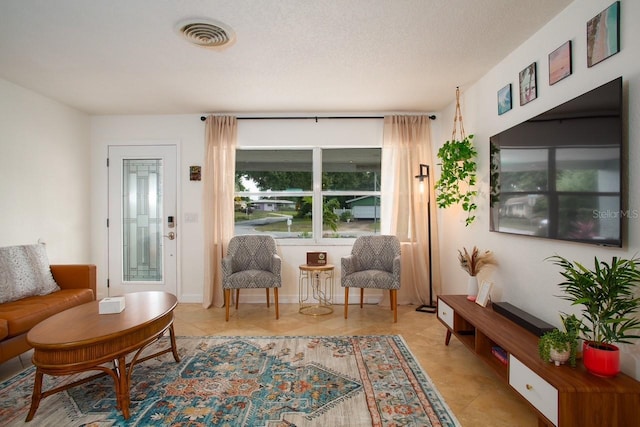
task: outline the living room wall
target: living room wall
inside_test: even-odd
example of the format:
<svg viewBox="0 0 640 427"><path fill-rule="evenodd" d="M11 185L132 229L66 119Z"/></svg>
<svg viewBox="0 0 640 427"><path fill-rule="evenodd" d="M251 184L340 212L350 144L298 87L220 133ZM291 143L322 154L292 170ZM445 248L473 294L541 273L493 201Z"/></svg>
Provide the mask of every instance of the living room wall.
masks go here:
<svg viewBox="0 0 640 427"><path fill-rule="evenodd" d="M0 246L34 244L40 240L46 243L48 256L51 263L87 263L91 261L90 244L90 223L89 196L90 192L89 157L89 120L87 115L9 82L0 79L0 214L3 224L0 228Z"/></svg>
<svg viewBox="0 0 640 427"><path fill-rule="evenodd" d="M640 2L621 0L621 51L589 69L586 64L586 22L611 4L612 0L586 0L573 3L552 21L508 56L479 81L469 86L461 85L462 110L466 133L475 135L474 142L479 152L479 206L477 219L471 227L465 227L462 212L453 208L439 211L440 235L447 238L440 240L443 286L447 293L465 293L467 275L458 265L456 258L458 248L475 246L495 252L499 264L486 278L494 282L493 300L507 301L552 324L560 326L559 312L572 312L572 307L556 296L560 293L557 285L562 279L557 268L544 259L555 254L593 266L593 256L610 261L612 256L629 257L640 254L640 172L636 166L640 157L638 120L640 116L640 31L636 23L640 17ZM623 97L627 115L624 134L627 142L629 173L627 178L629 219L627 225L623 248L610 248L548 240L489 232L489 137L611 80L623 76ZM570 39L573 46L573 74L552 86L548 82L548 54ZM538 69L538 98L523 106L518 105L518 72L535 61ZM623 370L640 379L640 343L624 346ZM513 109L499 116L497 112L497 91L508 83L512 84ZM433 141L439 146L450 137L454 108L453 104L441 115L441 134ZM452 100L455 94L452 87Z"/></svg>
<svg viewBox="0 0 640 427"><path fill-rule="evenodd" d="M107 261L107 231L105 225L107 206L107 177L105 161L109 145L174 143L178 145L180 163L178 167L178 210L177 229L179 246L178 285L179 301L199 303L203 298L203 251L202 182L189 180L189 166L194 165L204 166L204 134L205 126L198 115L167 115L163 116L96 116L91 118L92 164L93 191L92 196L93 225L92 230L92 248L98 269L99 281L98 296L106 296ZM376 120L322 120L316 124L314 120L240 120L238 127L238 145L246 148L273 147L354 146L382 146L382 119ZM306 251L326 250L329 255L329 261L336 265L335 301L343 301L343 295L339 284L340 258L350 252L353 240L341 239L320 247L302 242L280 242L278 250L283 259L283 286L279 293L281 303L297 303L299 299L298 284L299 271L298 265L306 263ZM248 290L243 293L243 301L262 303L264 299L264 290ZM374 290L366 294L367 303L380 301L380 293Z"/></svg>
<svg viewBox="0 0 640 427"><path fill-rule="evenodd" d="M559 325L558 311L572 311L565 302L556 297L560 278L557 269L543 259L556 253L589 264L595 256L606 259L612 256L631 257L640 252L640 218L631 218L627 223L624 248L605 248L492 233L488 232L488 137L621 75L624 81L624 97L627 108L628 182L628 207L631 212L640 210L640 172L636 166L640 157L638 121L640 117L640 31L636 23L640 17L640 1L621 0L621 52L591 68L586 67L586 22L611 4L613 0L581 0L574 3L474 84L460 83L466 132L473 133L479 151L480 201L477 222L465 228L463 214L455 208L438 211L442 277L444 293L465 293L467 278L456 262L457 249L475 245L495 252L500 265L487 277L495 283L493 300L508 301L553 324ZM181 165L181 213L200 213L201 184L187 181L188 166L202 164L204 128L197 115L155 116L103 116L91 117L30 91L0 79L0 195L5 226L0 229L0 245L35 243L39 238L47 243L51 262L70 263L95 262L98 266L99 286L104 286L106 260L105 205L105 168L106 146L113 142L170 140L179 142ZM181 280L181 302L199 302L202 292L201 217L199 222L183 224ZM497 91L509 82L516 88L518 72L534 61L538 64L538 98L522 108L515 99L513 109L502 116L497 115ZM550 87L547 77L547 54L569 39L573 42L573 75ZM439 113L433 129L433 143L440 145L449 138L453 119L453 105ZM640 344L624 347L623 370L640 379ZM302 262L304 249L290 246L283 255L292 259L287 271L289 280L297 280L297 264ZM343 246L333 249L337 259L350 248ZM456 88L451 88L452 102Z"/></svg>

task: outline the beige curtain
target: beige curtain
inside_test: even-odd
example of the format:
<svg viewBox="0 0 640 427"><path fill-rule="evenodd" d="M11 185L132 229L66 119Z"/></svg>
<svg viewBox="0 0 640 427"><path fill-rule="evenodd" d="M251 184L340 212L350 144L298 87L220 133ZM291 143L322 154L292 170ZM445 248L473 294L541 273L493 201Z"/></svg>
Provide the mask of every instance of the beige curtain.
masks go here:
<svg viewBox="0 0 640 427"><path fill-rule="evenodd" d="M401 274L401 287L398 293L398 304L430 305L429 296L429 257L431 257L434 301L440 289L440 278L436 213L430 134L430 120L427 116L389 116L384 118L384 131L382 155L382 168L385 172L381 184L382 201L381 214L383 233L396 235L401 242L402 255ZM415 177L419 172L419 164L429 165L429 180L424 181L424 192L420 191L420 183ZM432 253L429 253L429 237L428 208L429 204L431 212L431 243Z"/></svg>
<svg viewBox="0 0 640 427"><path fill-rule="evenodd" d="M237 118L229 116L210 116L206 119L205 140L205 159L203 175L203 211L204 233L204 293L203 304L204 308L215 307L222 307L224 303L221 273L221 260L224 255L228 243L234 232L235 155L237 134Z"/></svg>

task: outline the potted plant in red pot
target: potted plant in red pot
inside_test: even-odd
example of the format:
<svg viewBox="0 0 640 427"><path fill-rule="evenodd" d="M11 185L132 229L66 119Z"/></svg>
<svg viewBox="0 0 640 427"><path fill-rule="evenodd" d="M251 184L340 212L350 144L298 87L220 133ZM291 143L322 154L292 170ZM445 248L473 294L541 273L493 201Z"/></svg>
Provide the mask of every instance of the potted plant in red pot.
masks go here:
<svg viewBox="0 0 640 427"><path fill-rule="evenodd" d="M579 328L583 339L583 360L585 367L589 372L603 376L615 376L619 371L619 350L615 343L631 343L631 340L640 338L640 320L635 314L640 308L640 298L635 296L635 288L640 282L639 258L621 259L613 257L610 264L595 257L594 268L589 269L577 262L573 262L557 255L549 258L554 264L562 268L561 274L566 280L558 285L566 293L561 298L571 301L572 305L581 305L583 318Z"/></svg>

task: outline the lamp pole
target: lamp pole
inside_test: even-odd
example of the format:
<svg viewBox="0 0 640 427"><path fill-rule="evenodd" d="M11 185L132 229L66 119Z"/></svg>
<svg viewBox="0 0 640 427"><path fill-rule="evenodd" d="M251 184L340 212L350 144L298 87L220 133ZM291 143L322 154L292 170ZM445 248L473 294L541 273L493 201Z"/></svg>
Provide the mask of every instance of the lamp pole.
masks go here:
<svg viewBox="0 0 640 427"><path fill-rule="evenodd" d="M429 299L428 304L419 306L416 310L417 311L428 313L436 313L437 307L433 303L433 286L432 263L431 221L430 198L430 187L429 166L425 164L419 164L419 174L414 177L419 180L422 189L424 186L424 180L427 179L427 205L428 239L428 250L429 258L428 262L429 274Z"/></svg>

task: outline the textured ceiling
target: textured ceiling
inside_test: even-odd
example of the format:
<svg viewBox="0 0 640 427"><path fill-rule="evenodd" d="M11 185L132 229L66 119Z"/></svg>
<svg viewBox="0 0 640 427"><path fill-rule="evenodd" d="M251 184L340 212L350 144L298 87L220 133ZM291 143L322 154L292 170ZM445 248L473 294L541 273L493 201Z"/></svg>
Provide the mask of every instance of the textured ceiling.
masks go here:
<svg viewBox="0 0 640 427"><path fill-rule="evenodd" d="M570 4L570 0L218 0L0 0L0 77L90 114L116 114L269 113L430 112L440 110L454 100L456 86L464 87L473 83ZM190 45L177 33L176 25L188 18L214 19L227 25L237 34L234 44L220 51Z"/></svg>

